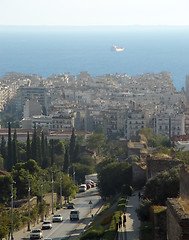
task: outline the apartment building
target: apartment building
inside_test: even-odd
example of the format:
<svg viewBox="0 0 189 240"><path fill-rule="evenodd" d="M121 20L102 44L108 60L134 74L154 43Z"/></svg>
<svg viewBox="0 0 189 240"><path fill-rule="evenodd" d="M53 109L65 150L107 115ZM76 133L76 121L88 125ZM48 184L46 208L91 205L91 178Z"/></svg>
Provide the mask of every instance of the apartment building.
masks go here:
<svg viewBox="0 0 189 240"><path fill-rule="evenodd" d="M28 99L31 100L31 99L36 100L42 105L42 107L47 109L47 98L46 89L43 87L20 87L19 89L21 98L21 102L22 106L23 107Z"/></svg>
<svg viewBox="0 0 189 240"><path fill-rule="evenodd" d="M133 136L135 136L138 130L142 128L145 128L147 124L147 120L143 110L131 110L126 114L125 129L124 134L126 139L128 140Z"/></svg>
<svg viewBox="0 0 189 240"><path fill-rule="evenodd" d="M153 125L154 133L159 134L161 134L170 138L171 137L175 135L185 135L185 114L183 113L176 113L168 114L165 112L163 113L161 113L154 116L153 121Z"/></svg>

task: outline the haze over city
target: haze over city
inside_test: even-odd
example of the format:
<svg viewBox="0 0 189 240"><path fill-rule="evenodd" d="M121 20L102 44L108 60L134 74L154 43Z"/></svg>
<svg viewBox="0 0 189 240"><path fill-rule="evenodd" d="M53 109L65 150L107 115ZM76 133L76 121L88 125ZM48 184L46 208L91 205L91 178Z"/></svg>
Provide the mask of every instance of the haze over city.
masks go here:
<svg viewBox="0 0 189 240"><path fill-rule="evenodd" d="M0 25L59 25L70 26L115 25L172 25L176 26L185 25L183 26L189 25L188 10L189 5L188 0L125 0L98 0L94 1L80 0L71 0L67 1L61 0L7 0L0 0Z"/></svg>

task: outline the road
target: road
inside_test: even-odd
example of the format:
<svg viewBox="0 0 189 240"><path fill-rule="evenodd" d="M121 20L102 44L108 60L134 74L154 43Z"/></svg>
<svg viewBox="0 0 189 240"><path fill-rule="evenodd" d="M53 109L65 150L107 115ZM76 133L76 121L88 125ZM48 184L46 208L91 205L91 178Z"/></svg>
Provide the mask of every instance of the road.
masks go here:
<svg viewBox="0 0 189 240"><path fill-rule="evenodd" d="M83 223L86 221L86 217L91 219L90 213L94 206L99 202L100 198L98 194L98 190L96 188L92 188L83 193L78 193L76 198L74 201L75 205L75 209L79 210L80 212L80 220L70 221L70 209L62 209L57 211L56 213L58 213L62 214L63 218L63 222L59 223L53 223L53 226L51 230L43 230L43 234L44 238L52 238L57 240L63 238L72 236L71 237L70 239L77 239L75 238L77 237L73 238L74 234L78 236L82 231L83 233L83 228L87 225ZM19 235L15 233L14 240L28 240L29 238L29 232L23 232L22 230L22 236L17 236ZM35 226L36 227L31 226L31 228L41 228L42 224L41 222L39 225ZM92 201L92 204L89 204L90 201ZM52 216L47 219L52 219Z"/></svg>

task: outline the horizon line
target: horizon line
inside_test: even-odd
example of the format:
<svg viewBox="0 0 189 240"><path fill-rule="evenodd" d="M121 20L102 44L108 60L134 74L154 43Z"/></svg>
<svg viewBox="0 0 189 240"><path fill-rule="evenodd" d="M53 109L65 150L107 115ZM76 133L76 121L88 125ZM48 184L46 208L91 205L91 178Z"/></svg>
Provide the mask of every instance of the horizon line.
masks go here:
<svg viewBox="0 0 189 240"><path fill-rule="evenodd" d="M132 25L0 25L0 27L189 27L189 23L188 25L165 25L167 24L163 25L162 24L150 25L144 25L138 24L134 24Z"/></svg>

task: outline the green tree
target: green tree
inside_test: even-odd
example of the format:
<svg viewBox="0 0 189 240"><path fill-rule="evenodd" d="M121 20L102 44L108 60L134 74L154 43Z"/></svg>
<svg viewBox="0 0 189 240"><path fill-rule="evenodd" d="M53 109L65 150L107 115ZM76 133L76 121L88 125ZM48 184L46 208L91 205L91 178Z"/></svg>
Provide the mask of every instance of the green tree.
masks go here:
<svg viewBox="0 0 189 240"><path fill-rule="evenodd" d="M0 170L3 170L4 168L4 158L3 160L1 153L0 156Z"/></svg>
<svg viewBox="0 0 189 240"><path fill-rule="evenodd" d="M103 196L112 196L116 194L116 193L120 193L123 187L123 185L128 185L130 186L132 182L132 174L131 165L128 163L123 162L121 163L117 162L113 162L109 164L98 170L99 189L100 191Z"/></svg>
<svg viewBox="0 0 189 240"><path fill-rule="evenodd" d="M29 132L27 132L27 140L26 153L27 157L26 155L27 161L31 158L31 148L30 139Z"/></svg>
<svg viewBox="0 0 189 240"><path fill-rule="evenodd" d="M105 141L105 135L103 134L93 134L87 138L87 147L90 149L94 150L98 150L99 153L100 148Z"/></svg>
<svg viewBox="0 0 189 240"><path fill-rule="evenodd" d="M7 171L11 171L12 169L13 164L12 155L12 146L11 131L11 125L9 121L8 126L8 151L7 166Z"/></svg>
<svg viewBox="0 0 189 240"><path fill-rule="evenodd" d="M52 139L49 141L50 145L50 150L51 162L51 166L53 166L54 162L54 139Z"/></svg>
<svg viewBox="0 0 189 240"><path fill-rule="evenodd" d="M68 147L66 147L65 155L64 159L63 172L67 174L69 174L69 170L70 164L69 154Z"/></svg>
<svg viewBox="0 0 189 240"><path fill-rule="evenodd" d="M42 173L42 171L35 160L34 160L31 159L26 162L22 163L17 163L13 169L12 174L13 178L16 183L17 194L18 198L28 197L28 180L31 176L31 196L40 196L40 177Z"/></svg>
<svg viewBox="0 0 189 240"><path fill-rule="evenodd" d="M3 135L1 139L0 152L1 153L3 160L4 158L4 169L7 169L8 168L7 163L7 153L6 142L4 137Z"/></svg>
<svg viewBox="0 0 189 240"><path fill-rule="evenodd" d="M75 167L75 178L76 180L79 184L84 182L85 180L85 175L92 174L93 172L93 168L90 166L80 163L75 163L74 162L73 167Z"/></svg>
<svg viewBox="0 0 189 240"><path fill-rule="evenodd" d="M16 129L15 129L12 142L12 151L13 165L15 165L18 161L18 153L17 142L17 138Z"/></svg>
<svg viewBox="0 0 189 240"><path fill-rule="evenodd" d="M74 159L74 154L76 141L75 136L75 131L73 127L72 132L71 139L70 140L69 149L70 161L71 163L75 161L74 160L73 157Z"/></svg>
<svg viewBox="0 0 189 240"><path fill-rule="evenodd" d="M0 194L1 192L0 197L0 203L2 203L6 204L10 203L11 186L12 180L11 175L9 174L7 175L3 175L1 176L0 174Z"/></svg>
<svg viewBox="0 0 189 240"><path fill-rule="evenodd" d="M42 168L44 169L50 166L49 150L48 141L47 142L47 137L45 137L44 142L45 143L41 145L43 146L42 153L44 151L43 155L42 164Z"/></svg>
<svg viewBox="0 0 189 240"><path fill-rule="evenodd" d="M145 186L144 193L145 196L153 202L153 204L160 205L164 205L168 197L169 198L174 198L178 196L179 192L179 183L180 185L179 174L180 168L178 167L176 168L172 168L171 170L162 172L157 175L156 177L149 179Z"/></svg>
<svg viewBox="0 0 189 240"><path fill-rule="evenodd" d="M36 125L34 125L34 130L32 138L31 149L31 158L37 161L37 136Z"/></svg>

